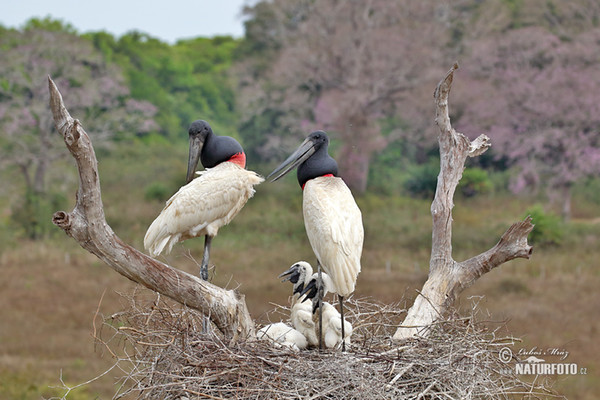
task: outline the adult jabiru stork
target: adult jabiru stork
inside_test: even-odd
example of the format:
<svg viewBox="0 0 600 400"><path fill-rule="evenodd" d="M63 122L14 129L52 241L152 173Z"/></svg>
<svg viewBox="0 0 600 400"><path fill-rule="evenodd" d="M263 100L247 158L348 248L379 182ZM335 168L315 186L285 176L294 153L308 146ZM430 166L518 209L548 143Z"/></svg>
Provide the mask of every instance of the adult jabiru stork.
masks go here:
<svg viewBox="0 0 600 400"><path fill-rule="evenodd" d="M167 202L160 214L149 227L144 239L144 246L154 258L164 251L168 254L177 242L204 235L205 239L203 256L199 274L204 280L208 280L208 267L212 237L217 235L219 228L229 223L240 211L255 191L253 187L265 179L256 173L245 169L246 157L241 145L232 137L215 135L207 121L197 120L189 127L189 152L186 185L180 188ZM194 172L200 160L206 170L199 172ZM195 173L200 175L194 180Z"/></svg>
<svg viewBox="0 0 600 400"><path fill-rule="evenodd" d="M364 237L364 232L361 213L349 189L338 175L337 163L328 153L329 138L324 131L314 131L306 138L296 151L292 154L267 177L275 181L297 167L297 179L303 190L303 213L306 232L319 264L333 281L333 286L330 290L338 295L342 320L343 320L343 298L354 292L357 277L361 269L360 261ZM342 350L346 349L342 340Z"/></svg>

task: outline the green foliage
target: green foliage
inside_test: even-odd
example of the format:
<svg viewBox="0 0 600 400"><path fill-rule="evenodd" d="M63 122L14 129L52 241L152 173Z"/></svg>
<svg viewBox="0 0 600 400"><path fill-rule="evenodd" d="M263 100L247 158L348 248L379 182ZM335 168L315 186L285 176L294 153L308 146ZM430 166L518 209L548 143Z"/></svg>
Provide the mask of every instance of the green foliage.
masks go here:
<svg viewBox="0 0 600 400"><path fill-rule="evenodd" d="M458 190L466 197L472 197L479 194L485 194L491 191L493 186L487 171L480 168L466 168L463 172L463 174L458 186Z"/></svg>
<svg viewBox="0 0 600 400"><path fill-rule="evenodd" d="M369 166L368 186L368 190L387 195L396 194L402 194L404 182L407 180L407 173L410 173L410 165L415 163L417 150L407 139L398 139L392 141L380 152L374 155ZM408 128L407 122L397 117L392 118L383 118L379 121L383 136L387 138L395 130Z"/></svg>
<svg viewBox="0 0 600 400"><path fill-rule="evenodd" d="M405 155L406 146L403 142L397 141L391 144L372 160L369 171L368 190L384 194L401 194L409 163Z"/></svg>
<svg viewBox="0 0 600 400"><path fill-rule="evenodd" d="M132 32L116 39L104 32L99 32L86 35L96 48L123 68L128 79L132 95L136 99L148 101L157 106L159 110L156 120L163 135L173 137L183 137L192 121L200 118L208 120L218 134L235 135L237 116L235 112L235 96L228 72L238 41L230 37L198 38L180 41L171 46L157 39L138 32Z"/></svg>
<svg viewBox="0 0 600 400"><path fill-rule="evenodd" d="M532 222L535 226L529 237L529 241L533 244L542 244L557 245L561 243L563 236L564 227L561 218L557 215L553 213L544 211L544 208L538 204L527 209L525 215L531 216Z"/></svg>
<svg viewBox="0 0 600 400"><path fill-rule="evenodd" d="M42 19L38 18L33 18L27 21L24 26L24 30L43 30L53 32L63 32L67 33L76 34L77 32L75 28L69 23L64 22L60 20L57 20L49 16Z"/></svg>
<svg viewBox="0 0 600 400"><path fill-rule="evenodd" d="M584 179L575 186L573 191L573 195L579 195L583 199L591 203L600 204L600 177L595 176L593 177L589 177Z"/></svg>
<svg viewBox="0 0 600 400"><path fill-rule="evenodd" d="M437 177L440 170L439 159L432 158L424 164L410 166L408 169L408 178L404 183L404 188L411 196L423 198L433 198L437 184Z"/></svg>
<svg viewBox="0 0 600 400"><path fill-rule="evenodd" d="M281 110L273 108L267 108L262 113L252 115L240 124L239 131L243 141L245 151L249 159L261 160L266 162L270 161L279 160L280 154L274 153L269 154L263 150L263 146L267 143L268 139L267 133L273 131L273 127L279 127L283 125L279 122L285 118L285 113Z"/></svg>
<svg viewBox="0 0 600 400"><path fill-rule="evenodd" d="M167 186L160 182L153 182L146 186L144 198L149 201L155 200L163 202L167 200L171 194L170 190Z"/></svg>
<svg viewBox="0 0 600 400"><path fill-rule="evenodd" d="M10 222L15 229L17 236L23 236L30 239L40 239L45 237L56 230L52 222L52 216L57 210L66 208L67 202L66 197L61 193L48 193L43 195L27 192L22 200L13 204L11 212Z"/></svg>

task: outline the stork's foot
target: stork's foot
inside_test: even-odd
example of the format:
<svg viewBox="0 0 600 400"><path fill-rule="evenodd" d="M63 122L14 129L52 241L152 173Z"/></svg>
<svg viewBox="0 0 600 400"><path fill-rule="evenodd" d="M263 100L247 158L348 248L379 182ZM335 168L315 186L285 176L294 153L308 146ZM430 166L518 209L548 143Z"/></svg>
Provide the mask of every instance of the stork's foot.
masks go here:
<svg viewBox="0 0 600 400"><path fill-rule="evenodd" d="M208 266L206 265L202 265L200 268L200 276L203 280L208 281Z"/></svg>

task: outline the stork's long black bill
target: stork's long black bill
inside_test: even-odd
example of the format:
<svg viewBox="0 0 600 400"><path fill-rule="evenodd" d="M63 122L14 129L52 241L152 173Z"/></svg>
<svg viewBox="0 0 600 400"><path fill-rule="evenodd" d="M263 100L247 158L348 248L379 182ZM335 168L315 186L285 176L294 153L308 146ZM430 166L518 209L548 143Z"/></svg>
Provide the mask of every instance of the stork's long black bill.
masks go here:
<svg viewBox="0 0 600 400"><path fill-rule="evenodd" d="M195 172L200 159L202 148L204 144L204 139L198 136L190 136L188 164L186 179L186 184L190 182L194 179Z"/></svg>
<svg viewBox="0 0 600 400"><path fill-rule="evenodd" d="M311 140L307 138L298 148L294 153L290 155L287 159L268 175L267 179L270 179L272 183L285 175L295 168L307 159L315 152L314 144Z"/></svg>

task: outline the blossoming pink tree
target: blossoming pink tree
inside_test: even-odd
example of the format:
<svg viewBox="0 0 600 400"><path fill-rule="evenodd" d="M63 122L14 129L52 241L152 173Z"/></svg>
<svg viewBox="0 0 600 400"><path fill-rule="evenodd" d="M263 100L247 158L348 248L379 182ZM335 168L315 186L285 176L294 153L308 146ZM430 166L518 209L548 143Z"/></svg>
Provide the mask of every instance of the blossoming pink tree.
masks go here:
<svg viewBox="0 0 600 400"><path fill-rule="evenodd" d="M511 185L512 190L517 192L526 188L546 187L552 196L562 195L563 213L567 219L570 215L570 191L574 183L587 176L600 174L600 103L597 98L600 91L600 29L591 30L580 34L569 40L562 39L542 27L532 27L509 31L501 37L475 41L471 50L471 60L467 62L465 77L469 82L461 87L465 92L462 117L455 125L466 131L472 131L477 127L485 130L500 149L499 153L519 170Z"/></svg>

